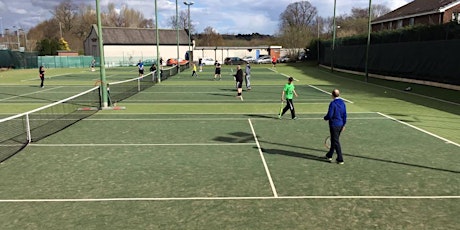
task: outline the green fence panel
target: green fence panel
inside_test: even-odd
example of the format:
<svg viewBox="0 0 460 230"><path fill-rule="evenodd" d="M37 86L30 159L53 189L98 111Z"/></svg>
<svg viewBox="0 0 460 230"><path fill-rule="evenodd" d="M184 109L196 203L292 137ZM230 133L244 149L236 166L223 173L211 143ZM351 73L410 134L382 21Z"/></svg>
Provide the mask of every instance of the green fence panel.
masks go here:
<svg viewBox="0 0 460 230"><path fill-rule="evenodd" d="M407 42L401 43L396 43L374 44L370 46L369 52L368 69L369 73L412 79L429 81L456 85L460 85L460 69L458 63L460 44L460 40L443 40L441 41ZM326 65L330 65L332 54L334 57L334 67L357 71L364 72L365 66L366 45L337 46L332 52L330 45L322 44L320 51L320 63Z"/></svg>

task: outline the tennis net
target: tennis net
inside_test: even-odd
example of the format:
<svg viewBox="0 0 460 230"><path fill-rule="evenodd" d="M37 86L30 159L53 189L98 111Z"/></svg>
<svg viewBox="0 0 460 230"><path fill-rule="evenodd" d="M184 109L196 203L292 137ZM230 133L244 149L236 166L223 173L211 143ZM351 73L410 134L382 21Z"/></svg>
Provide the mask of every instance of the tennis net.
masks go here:
<svg viewBox="0 0 460 230"><path fill-rule="evenodd" d="M0 120L0 163L22 150L28 143L38 141L48 136L58 132L75 123L97 112L100 107L100 96L99 87L95 87L91 89L76 95L36 109L31 111L6 118Z"/></svg>
<svg viewBox="0 0 460 230"><path fill-rule="evenodd" d="M142 91L155 85L156 79L154 74L150 73L145 76L127 80L109 83L107 84L108 88L109 104L112 105L128 98Z"/></svg>

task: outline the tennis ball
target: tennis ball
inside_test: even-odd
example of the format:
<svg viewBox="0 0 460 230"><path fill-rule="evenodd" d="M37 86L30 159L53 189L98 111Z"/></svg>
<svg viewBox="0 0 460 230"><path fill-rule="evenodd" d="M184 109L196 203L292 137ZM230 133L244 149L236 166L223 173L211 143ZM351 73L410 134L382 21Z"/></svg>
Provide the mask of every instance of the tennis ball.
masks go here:
<svg viewBox="0 0 460 230"><path fill-rule="evenodd" d="M384 91L385 95L387 92L388 91Z"/></svg>

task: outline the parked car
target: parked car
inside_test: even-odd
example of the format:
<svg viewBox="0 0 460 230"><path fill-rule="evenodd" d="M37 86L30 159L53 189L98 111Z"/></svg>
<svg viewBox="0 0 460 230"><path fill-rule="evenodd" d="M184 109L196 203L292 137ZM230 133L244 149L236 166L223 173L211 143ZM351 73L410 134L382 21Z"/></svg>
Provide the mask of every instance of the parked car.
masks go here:
<svg viewBox="0 0 460 230"><path fill-rule="evenodd" d="M242 58L243 60L247 62L252 63L255 61L254 57L250 56L246 56Z"/></svg>
<svg viewBox="0 0 460 230"><path fill-rule="evenodd" d="M267 55L268 56L261 56L257 59L256 59L255 63L260 64L268 64L272 62L272 61L271 57Z"/></svg>
<svg viewBox="0 0 460 230"><path fill-rule="evenodd" d="M156 60L152 59L145 59L143 62L145 67L146 66L150 66L155 63L156 65Z"/></svg>
<svg viewBox="0 0 460 230"><path fill-rule="evenodd" d="M171 58L167 60L166 64L167 66L171 66L178 65L178 62L176 58ZM184 65L188 63L188 61L187 60L179 59L179 61L180 65Z"/></svg>
<svg viewBox="0 0 460 230"><path fill-rule="evenodd" d="M281 63L286 63L291 62L290 57L286 55L287 56L283 56L277 60Z"/></svg>
<svg viewBox="0 0 460 230"><path fill-rule="evenodd" d="M238 57L227 57L226 59L225 57L224 64L227 65L240 65L248 63L242 59Z"/></svg>
<svg viewBox="0 0 460 230"><path fill-rule="evenodd" d="M211 58L203 58L202 60L202 64L204 65L208 65L211 66L215 64L215 60Z"/></svg>

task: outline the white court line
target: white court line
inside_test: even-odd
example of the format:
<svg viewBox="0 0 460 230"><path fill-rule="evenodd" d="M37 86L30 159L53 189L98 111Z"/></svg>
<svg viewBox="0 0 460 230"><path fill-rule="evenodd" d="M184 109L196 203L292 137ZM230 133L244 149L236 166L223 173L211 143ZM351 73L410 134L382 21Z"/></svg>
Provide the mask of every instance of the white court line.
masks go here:
<svg viewBox="0 0 460 230"><path fill-rule="evenodd" d="M278 195L269 170L263 154L263 152L261 148L256 134L252 124L251 119L248 119L253 135L257 145L260 156L262 161L268 178L273 194L275 198L279 196Z"/></svg>
<svg viewBox="0 0 460 230"><path fill-rule="evenodd" d="M308 86L322 92L327 94L330 95L330 92L328 92L312 85L306 85ZM354 102L351 101L344 98L341 98L344 100L348 102L353 104Z"/></svg>
<svg viewBox="0 0 460 230"><path fill-rule="evenodd" d="M91 143L87 144L42 144L32 143L28 145L30 146L45 147L93 147L104 146L102 147L111 146L223 146L221 145L228 146L245 146L249 145L252 146L256 143L174 143L168 144L162 143L154 144L156 143L146 144L139 143L137 144L123 144L115 143L95 144Z"/></svg>
<svg viewBox="0 0 460 230"><path fill-rule="evenodd" d="M331 71L326 71L322 69L318 68L320 72L328 73L336 77L355 82L365 84L367 84L382 88L389 90L396 91L398 92L407 94L417 96L434 100L450 104L459 105L460 105L459 103L457 103L450 101L445 100L424 95L410 92L384 86L379 85L377 84L366 82L361 81L349 78L343 77L339 75L329 72Z"/></svg>
<svg viewBox="0 0 460 230"><path fill-rule="evenodd" d="M82 121L226 121L230 120L235 121L245 120L248 118L149 118L145 119L119 118L87 118ZM388 118L382 117L361 117L359 118L346 118L349 120L383 120ZM307 118L298 117L299 120L323 120L323 117ZM264 120L277 118L275 114L270 114L274 116L273 117L261 118L252 118L250 119L259 120ZM37 120L39 119L35 119L33 120Z"/></svg>
<svg viewBox="0 0 460 230"><path fill-rule="evenodd" d="M279 73L282 75L286 77L287 78L289 78L292 77L283 73ZM294 80L298 82L299 80L293 77Z"/></svg>
<svg viewBox="0 0 460 230"><path fill-rule="evenodd" d="M179 102L177 103L186 102L213 102L217 103L222 102L231 102L240 103L240 100L236 99L224 100L217 100L219 99L213 100L192 99L168 100L160 100L153 99L149 100L130 100L130 103L144 103L149 102L147 103L158 102ZM328 99L297 99L296 102L320 101L325 101L323 102L310 102L313 104L323 104L328 103L332 100ZM274 103L280 101L278 100L269 100L258 99L254 100L250 100L250 102L261 102ZM235 96L229 94L225 96L230 96L234 97Z"/></svg>
<svg viewBox="0 0 460 230"><path fill-rule="evenodd" d="M92 116L118 115L116 116L123 115L273 115L273 113L228 113L224 112L226 113L132 113L118 114L114 113L100 114L98 114ZM379 113L373 112L349 112L346 114L377 114ZM318 112L298 113L301 114L326 114L327 111L323 112ZM276 103L279 104L279 101Z"/></svg>
<svg viewBox="0 0 460 230"><path fill-rule="evenodd" d="M273 72L280 74L283 76L287 77L285 78L289 78L292 77L288 75L283 73L279 73L276 69L270 68L266 68ZM295 81L299 81L299 80L293 77L293 78Z"/></svg>
<svg viewBox="0 0 460 230"><path fill-rule="evenodd" d="M97 202L120 201L185 201L196 200L200 201L215 200L269 200L292 199L332 199L336 200L341 199L407 199L405 200L414 199L424 200L426 199L430 200L449 199L460 199L460 196L281 196L275 197L272 196L268 197L191 197L149 198L148 197L142 198L143 197L135 198L90 198L80 199L76 198L68 199L0 199L0 203L15 203L38 202Z"/></svg>
<svg viewBox="0 0 460 230"><path fill-rule="evenodd" d="M397 119L382 113L378 112L380 115L392 120L400 123L410 127L427 134L439 139L443 141L445 141L445 143L450 144L457 145L455 146L460 147L460 144L454 142L442 137L415 126L399 120Z"/></svg>
<svg viewBox="0 0 460 230"><path fill-rule="evenodd" d="M59 86L57 87L46 89L42 90L44 89L37 90L37 91L25 94L23 94L19 95L6 98L2 99L0 99L0 101L4 101L10 99L26 96L34 94L40 93L51 90L61 88L64 86Z"/></svg>
<svg viewBox="0 0 460 230"><path fill-rule="evenodd" d="M55 77L69 75L73 73L64 73L62 74L54 75L47 77L44 78L46 79L50 79ZM21 82L28 81L33 81L37 80L38 82L39 78L33 78L29 79L21 80Z"/></svg>

